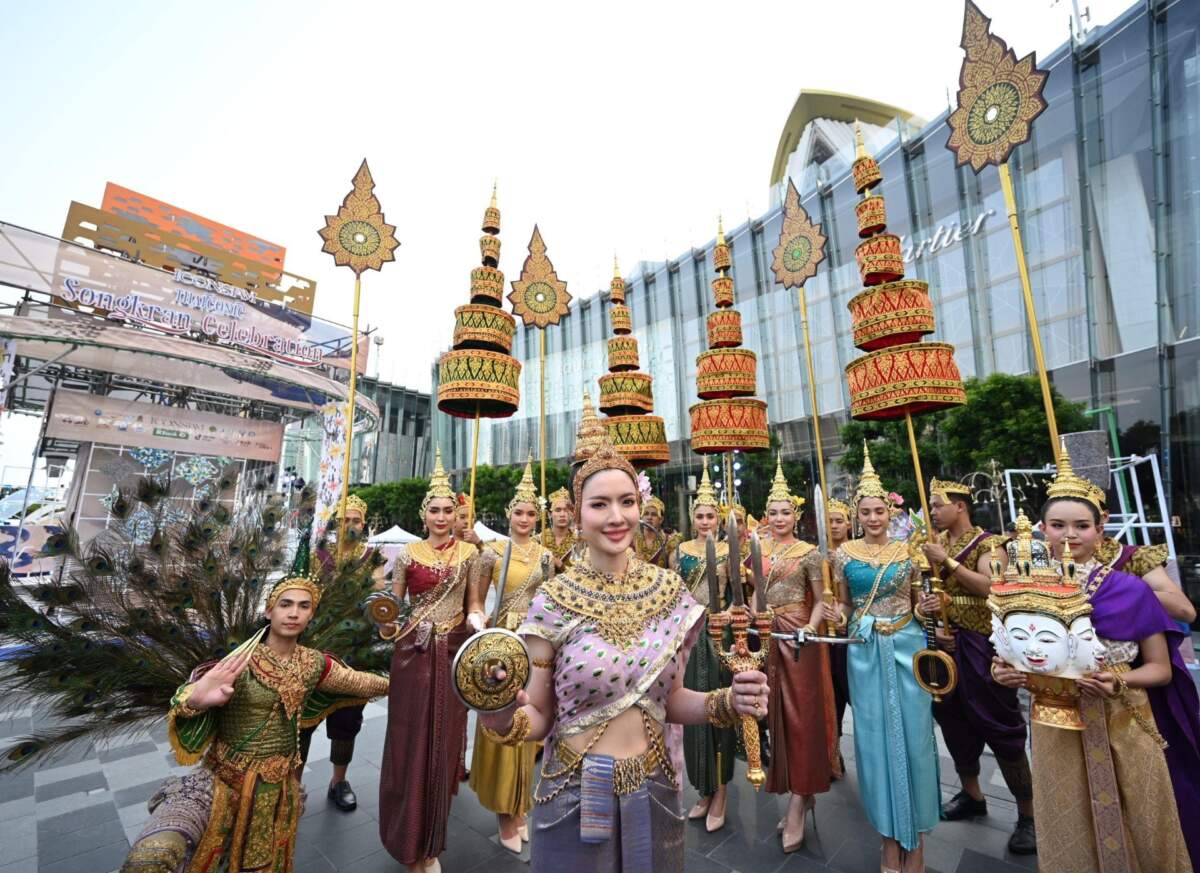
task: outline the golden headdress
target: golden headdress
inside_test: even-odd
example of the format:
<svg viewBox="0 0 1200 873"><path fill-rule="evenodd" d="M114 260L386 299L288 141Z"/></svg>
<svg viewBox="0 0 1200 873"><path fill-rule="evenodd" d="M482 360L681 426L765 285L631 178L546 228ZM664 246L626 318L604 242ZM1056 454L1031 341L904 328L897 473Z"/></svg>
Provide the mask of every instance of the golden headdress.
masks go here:
<svg viewBox="0 0 1200 873"><path fill-rule="evenodd" d="M930 495L940 497L943 503L949 503L955 497L971 502L972 496L969 486L952 480L942 480L935 477L930 482L929 491Z"/></svg>
<svg viewBox="0 0 1200 873"><path fill-rule="evenodd" d="M727 521L731 511L736 514L740 523L744 525L747 517L747 510L739 503L735 502L732 504L726 503L722 503L720 507L720 513L722 521Z"/></svg>
<svg viewBox="0 0 1200 873"><path fill-rule="evenodd" d="M805 502L804 498L791 493L790 488L782 469L781 456L777 456L777 465L772 486L766 501L767 505L773 502L782 501L792 502L794 508L798 511Z"/></svg>
<svg viewBox="0 0 1200 873"><path fill-rule="evenodd" d="M605 433L586 462L575 475L573 485L576 518L578 522L581 511L581 497L583 486L590 477L605 470L619 470L627 474L633 483L640 504L640 493L637 489L637 472L632 465L612 444Z"/></svg>
<svg viewBox="0 0 1200 873"><path fill-rule="evenodd" d="M847 503L841 500L834 498L828 498L826 502L827 513L840 513L845 517L848 522L854 519L855 514L853 508Z"/></svg>
<svg viewBox="0 0 1200 873"><path fill-rule="evenodd" d="M540 507L536 488L533 477L532 466L532 454L530 454L521 480L517 487L513 497L509 502L506 508L506 516L510 516L514 507L519 503L530 503L536 508Z"/></svg>
<svg viewBox="0 0 1200 873"><path fill-rule="evenodd" d="M884 487L872 464L867 444L864 439L863 449L864 453L864 461L859 483L854 495L854 502L856 506L865 498L877 498L883 501L890 510L893 504L888 492Z"/></svg>
<svg viewBox="0 0 1200 873"><path fill-rule="evenodd" d="M1021 512L1016 519L1016 535L1007 543L1008 561L1002 583L994 578L988 601L989 609L1002 621L1012 612L1031 612L1047 615L1060 620L1068 627L1076 619L1091 613L1092 607L1076 575L1076 566L1070 554L1060 567L1056 566L1047 543L1033 538L1031 521Z"/></svg>
<svg viewBox="0 0 1200 873"><path fill-rule="evenodd" d="M665 515L665 504L659 497L652 495L643 500L642 511L644 515L646 509L652 506L657 508L660 515Z"/></svg>
<svg viewBox="0 0 1200 873"><path fill-rule="evenodd" d="M608 442L607 429L597 416L589 393L585 391L583 397L583 409L581 419L577 429L575 449L575 462L586 462L598 449L602 442Z"/></svg>
<svg viewBox="0 0 1200 873"><path fill-rule="evenodd" d="M1064 444L1060 449L1057 472L1047 490L1048 501L1058 498L1070 498L1084 501L1092 505L1100 512L1104 512L1105 496L1103 490L1090 481L1077 475L1073 470L1067 449Z"/></svg>
<svg viewBox="0 0 1200 873"><path fill-rule="evenodd" d="M361 517L365 520L368 512L368 504L361 498L356 495L349 495L340 505L338 511L338 516L343 517L349 512L358 512Z"/></svg>
<svg viewBox="0 0 1200 873"><path fill-rule="evenodd" d="M565 487L561 487L549 495L548 501L551 508L557 503L564 500L569 506L573 502L571 492Z"/></svg>
<svg viewBox="0 0 1200 873"><path fill-rule="evenodd" d="M294 576L282 579L271 588L264 609L269 610L274 607L283 593L288 590L300 589L309 593L312 599L313 610L315 611L321 599L322 589L318 574L314 572L304 576Z"/></svg>
<svg viewBox="0 0 1200 873"><path fill-rule="evenodd" d="M689 514L694 513L695 508L699 506L709 506L720 512L721 507L708 473L707 465L705 465L703 471L700 483L697 489L696 496L692 502L690 507Z"/></svg>
<svg viewBox="0 0 1200 873"><path fill-rule="evenodd" d="M430 484L419 509L423 518L432 499L445 498L455 501L457 506L456 494L444 469L439 445L435 452L435 462L433 471L430 478Z"/></svg>

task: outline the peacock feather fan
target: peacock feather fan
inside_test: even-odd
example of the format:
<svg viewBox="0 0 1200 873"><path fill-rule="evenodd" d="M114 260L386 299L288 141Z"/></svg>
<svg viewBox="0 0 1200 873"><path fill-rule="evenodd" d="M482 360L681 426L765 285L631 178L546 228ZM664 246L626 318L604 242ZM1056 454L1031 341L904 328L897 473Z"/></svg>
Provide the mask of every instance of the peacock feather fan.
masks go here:
<svg viewBox="0 0 1200 873"><path fill-rule="evenodd" d="M39 729L0 750L0 772L46 760L75 743L111 739L144 729L166 714L169 700L197 665L221 657L261 628L261 611L268 587L290 563L289 524L279 523L287 514L281 496L257 491L239 497L235 513L228 509L233 477L224 473L218 484L222 499L192 506L183 521L167 489L158 481L143 479L116 498L126 516L145 508L153 522L152 532L116 524L83 546L74 531L50 537L44 556L59 558L58 570L28 587L15 584L6 565L0 562L0 636L11 649L0 676L0 693L6 701L34 703ZM303 642L342 654L335 645L350 635L343 623L364 621L351 584L320 606L321 622ZM307 518L311 508L301 504L299 518Z"/></svg>

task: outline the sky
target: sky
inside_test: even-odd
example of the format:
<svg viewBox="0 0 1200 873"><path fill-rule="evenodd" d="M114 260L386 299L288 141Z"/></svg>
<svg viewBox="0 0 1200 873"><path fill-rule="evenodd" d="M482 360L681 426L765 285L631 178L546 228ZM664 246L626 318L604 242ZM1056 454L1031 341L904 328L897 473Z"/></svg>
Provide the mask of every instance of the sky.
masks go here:
<svg viewBox="0 0 1200 873"><path fill-rule="evenodd" d="M203 4L54 2L15 5L6 10L0 50L8 74L0 148L0 220L59 235L71 200L98 206L109 180L287 247L286 269L318 281L315 315L349 324L354 275L320 251L319 228L345 197L361 159L368 158L385 215L401 243L394 262L364 276L360 326L383 335L382 354L368 372L419 390L429 390L431 362L451 341L454 307L467 302L469 271L478 264L478 225L496 179L502 216L502 271L517 279L533 226L538 223L559 276L578 299L607 286L615 252L627 274L640 260L662 261L713 238L719 213L729 227L767 211L771 166L782 127L801 88L839 91L879 100L933 119L953 100L961 58L962 0L783 2L435 3L214 2ZM1069 39L1070 0L984 0L981 7L1017 52L1046 54ZM3 420L2 462L30 452L33 426ZM1090 0L1091 25L1102 25L1128 7L1132 0Z"/></svg>

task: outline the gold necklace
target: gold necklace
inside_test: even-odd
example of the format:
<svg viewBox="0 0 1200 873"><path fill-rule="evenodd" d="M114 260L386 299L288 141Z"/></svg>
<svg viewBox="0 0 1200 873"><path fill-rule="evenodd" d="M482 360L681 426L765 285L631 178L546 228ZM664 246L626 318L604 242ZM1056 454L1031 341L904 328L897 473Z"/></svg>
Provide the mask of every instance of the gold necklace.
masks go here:
<svg viewBox="0 0 1200 873"><path fill-rule="evenodd" d="M847 541L843 546L851 558L864 562L875 568L898 561L897 554L902 552L903 556L907 557L907 546L903 543L890 539L883 544L869 543L862 539Z"/></svg>

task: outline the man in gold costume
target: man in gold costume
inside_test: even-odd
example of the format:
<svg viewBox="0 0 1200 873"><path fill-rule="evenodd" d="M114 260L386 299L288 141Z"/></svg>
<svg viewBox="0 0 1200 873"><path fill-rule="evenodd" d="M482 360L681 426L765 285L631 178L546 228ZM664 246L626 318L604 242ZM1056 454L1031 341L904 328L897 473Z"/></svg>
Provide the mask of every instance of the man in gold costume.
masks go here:
<svg viewBox="0 0 1200 873"><path fill-rule="evenodd" d="M543 530L541 537L541 544L550 550L554 557L556 572L560 572L571 564L573 551L577 540L574 524L575 509L570 492L565 488L560 488L549 496L551 527L547 530Z"/></svg>
<svg viewBox="0 0 1200 873"><path fill-rule="evenodd" d="M200 665L174 695L167 718L170 743L180 764L202 764L186 776L169 778L150 800L151 817L121 868L122 873L240 873L247 870L291 873L303 798L299 776L299 733L303 727L316 724L339 707L358 705L388 692L388 678L347 668L331 656L296 644L321 600L321 588L311 577L281 579L271 590L264 609L270 627L218 662Z"/></svg>
<svg viewBox="0 0 1200 873"><path fill-rule="evenodd" d="M635 535L634 546L637 556L648 563L668 569L670 556L683 539L679 533L667 534L664 529L665 505L660 498L650 495L643 500L641 522Z"/></svg>

